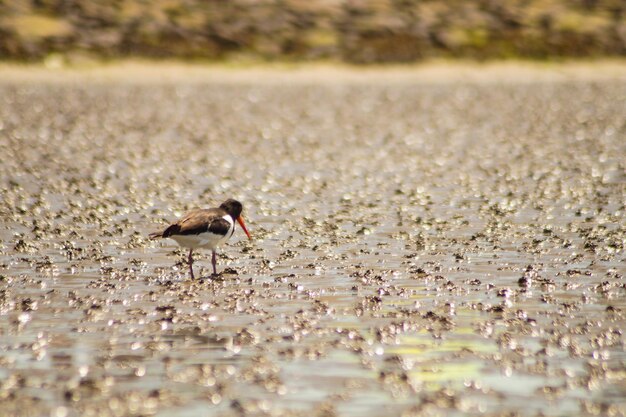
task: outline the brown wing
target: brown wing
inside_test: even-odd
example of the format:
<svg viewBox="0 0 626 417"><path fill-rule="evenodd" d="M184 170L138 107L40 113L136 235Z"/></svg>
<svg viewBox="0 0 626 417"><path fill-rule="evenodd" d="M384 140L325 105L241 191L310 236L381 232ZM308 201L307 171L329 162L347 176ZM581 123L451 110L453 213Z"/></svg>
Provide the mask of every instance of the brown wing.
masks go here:
<svg viewBox="0 0 626 417"><path fill-rule="evenodd" d="M216 234L225 235L228 231L230 227L230 223L222 217L227 214L221 209L214 208L210 209L200 209L194 210L188 213L181 219L164 230L160 237L169 237L173 235L195 235L206 232L211 232Z"/></svg>

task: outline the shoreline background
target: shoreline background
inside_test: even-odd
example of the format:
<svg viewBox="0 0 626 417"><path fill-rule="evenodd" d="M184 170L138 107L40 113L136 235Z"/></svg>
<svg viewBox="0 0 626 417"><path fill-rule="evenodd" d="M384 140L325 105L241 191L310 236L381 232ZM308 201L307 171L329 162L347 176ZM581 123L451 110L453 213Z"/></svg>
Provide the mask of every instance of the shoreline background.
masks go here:
<svg viewBox="0 0 626 417"><path fill-rule="evenodd" d="M620 0L532 0L503 2L488 0L453 1L437 0L424 1L406 0L317 0L312 2L263 0L159 0L155 1L125 0L111 2L79 0L11 0L0 3L0 60L42 61L57 53L70 62L96 58L112 59L133 57L230 61L247 60L304 62L327 59L356 64L413 62L439 58L492 59L537 59L626 57L626 3Z"/></svg>

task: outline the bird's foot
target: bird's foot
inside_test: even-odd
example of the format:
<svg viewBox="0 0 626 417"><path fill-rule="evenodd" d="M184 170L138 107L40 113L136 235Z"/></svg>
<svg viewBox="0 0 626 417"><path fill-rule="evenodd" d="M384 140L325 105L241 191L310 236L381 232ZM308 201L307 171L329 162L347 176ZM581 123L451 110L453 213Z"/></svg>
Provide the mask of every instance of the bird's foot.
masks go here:
<svg viewBox="0 0 626 417"><path fill-rule="evenodd" d="M223 281L224 279L223 273L220 272L218 273L215 272L211 274L210 275L208 278L209 280L214 281Z"/></svg>

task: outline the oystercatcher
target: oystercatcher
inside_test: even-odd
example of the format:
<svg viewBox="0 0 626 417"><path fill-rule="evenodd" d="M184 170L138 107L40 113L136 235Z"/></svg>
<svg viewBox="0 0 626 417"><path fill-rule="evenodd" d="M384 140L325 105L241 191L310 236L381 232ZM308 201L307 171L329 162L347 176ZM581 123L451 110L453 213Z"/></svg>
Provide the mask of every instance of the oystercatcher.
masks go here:
<svg viewBox="0 0 626 417"><path fill-rule="evenodd" d="M203 209L197 209L190 212L161 232L152 233L148 236L152 239L167 238L173 239L181 246L189 249L188 261L190 270L191 278L194 279L192 254L194 249L210 249L212 253L213 274L216 275L216 249L234 234L235 226L235 220L239 223L250 240L251 238L241 215L243 208L241 203L233 199L228 199L217 208Z"/></svg>

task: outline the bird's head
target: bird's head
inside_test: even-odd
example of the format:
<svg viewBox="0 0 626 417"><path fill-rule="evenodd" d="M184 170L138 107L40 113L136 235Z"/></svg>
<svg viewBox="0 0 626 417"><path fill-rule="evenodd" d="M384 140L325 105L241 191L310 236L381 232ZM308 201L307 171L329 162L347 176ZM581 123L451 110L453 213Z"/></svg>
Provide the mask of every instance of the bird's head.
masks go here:
<svg viewBox="0 0 626 417"><path fill-rule="evenodd" d="M238 222L249 239L251 239L251 236L248 231L245 225L242 215L241 215L243 208L242 204L238 201L233 199L229 199L220 205L220 208L227 212L233 220L237 220Z"/></svg>

